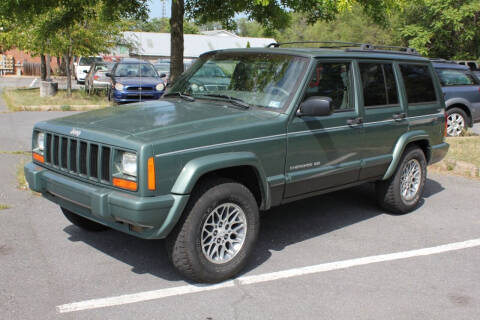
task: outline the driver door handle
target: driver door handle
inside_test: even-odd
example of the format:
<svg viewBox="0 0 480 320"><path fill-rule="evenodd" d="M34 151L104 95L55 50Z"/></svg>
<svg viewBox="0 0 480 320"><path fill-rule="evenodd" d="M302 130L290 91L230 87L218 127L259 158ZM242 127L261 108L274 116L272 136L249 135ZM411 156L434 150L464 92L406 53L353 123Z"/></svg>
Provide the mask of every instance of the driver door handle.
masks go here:
<svg viewBox="0 0 480 320"><path fill-rule="evenodd" d="M356 117L358 118L349 119L347 120L347 124L350 126L354 126L359 125L363 123L363 118L361 117Z"/></svg>

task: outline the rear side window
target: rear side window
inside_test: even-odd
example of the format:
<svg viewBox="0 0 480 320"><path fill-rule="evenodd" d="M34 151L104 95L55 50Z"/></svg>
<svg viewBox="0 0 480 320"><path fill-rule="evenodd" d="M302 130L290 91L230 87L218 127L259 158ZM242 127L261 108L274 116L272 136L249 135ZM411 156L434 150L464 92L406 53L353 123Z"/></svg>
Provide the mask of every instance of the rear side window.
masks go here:
<svg viewBox="0 0 480 320"><path fill-rule="evenodd" d="M408 103L419 103L432 102L436 101L436 96L432 77L430 72L428 66L424 65L404 64L400 64L400 67L406 91Z"/></svg>
<svg viewBox="0 0 480 320"><path fill-rule="evenodd" d="M360 70L363 87L364 101L364 106L377 106L398 104L398 98L397 87L392 64L366 63L360 63Z"/></svg>
<svg viewBox="0 0 480 320"><path fill-rule="evenodd" d="M468 85L472 85L476 84L475 78L471 75L469 71L456 69L442 69L438 68L436 71L440 79L442 86L449 86Z"/></svg>

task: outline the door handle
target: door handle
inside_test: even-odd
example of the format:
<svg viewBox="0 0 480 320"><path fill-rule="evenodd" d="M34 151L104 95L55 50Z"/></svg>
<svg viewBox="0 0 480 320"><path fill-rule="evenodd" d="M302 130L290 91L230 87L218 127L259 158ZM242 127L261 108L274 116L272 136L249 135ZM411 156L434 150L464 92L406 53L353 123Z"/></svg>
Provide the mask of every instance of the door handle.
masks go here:
<svg viewBox="0 0 480 320"><path fill-rule="evenodd" d="M406 114L402 112L403 113L396 113L392 115L392 118L397 121L398 121L402 120L406 118Z"/></svg>
<svg viewBox="0 0 480 320"><path fill-rule="evenodd" d="M363 118L359 117L357 118L349 119L348 118L347 123L349 126L353 126L358 125L363 123Z"/></svg>

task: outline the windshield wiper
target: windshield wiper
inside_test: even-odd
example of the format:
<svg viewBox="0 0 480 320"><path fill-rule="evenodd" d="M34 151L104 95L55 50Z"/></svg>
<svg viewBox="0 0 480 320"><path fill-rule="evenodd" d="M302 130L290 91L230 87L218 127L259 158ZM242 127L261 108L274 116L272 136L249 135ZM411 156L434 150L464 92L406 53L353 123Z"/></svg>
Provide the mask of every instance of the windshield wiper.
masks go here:
<svg viewBox="0 0 480 320"><path fill-rule="evenodd" d="M192 96L181 92L170 92L172 93L164 94L163 97L174 96L178 96L187 101L193 102L196 99Z"/></svg>
<svg viewBox="0 0 480 320"><path fill-rule="evenodd" d="M203 94L202 97L209 97L224 98L229 100L229 102L244 109L249 109L251 105L247 103L241 99L233 97L227 95L219 94Z"/></svg>

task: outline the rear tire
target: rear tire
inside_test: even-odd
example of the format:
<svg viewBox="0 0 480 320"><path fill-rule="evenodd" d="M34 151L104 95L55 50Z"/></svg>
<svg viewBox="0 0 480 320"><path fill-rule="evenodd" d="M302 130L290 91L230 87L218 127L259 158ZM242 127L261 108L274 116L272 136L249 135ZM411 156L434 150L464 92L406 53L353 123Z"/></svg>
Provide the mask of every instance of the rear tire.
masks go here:
<svg viewBox="0 0 480 320"><path fill-rule="evenodd" d="M463 131L467 129L469 121L469 118L465 111L459 108L452 108L447 111L447 136L458 136L462 135Z"/></svg>
<svg viewBox="0 0 480 320"><path fill-rule="evenodd" d="M78 227L82 229L87 231L96 232L105 230L109 229L108 227L93 221L85 218L70 211L62 207L61 208L61 209L66 218L73 224Z"/></svg>
<svg viewBox="0 0 480 320"><path fill-rule="evenodd" d="M410 212L416 208L422 196L426 179L427 172L426 170L427 164L425 155L421 149L417 147L411 147L406 149L398 166L393 176L386 180L376 182L376 189L377 203L384 209L395 214L404 214Z"/></svg>
<svg viewBox="0 0 480 320"><path fill-rule="evenodd" d="M243 185L231 180L219 178L208 181L196 187L181 219L166 240L167 251L174 266L182 275L196 282L216 283L234 277L244 268L257 240L259 229L259 220L258 205L250 190Z"/></svg>

